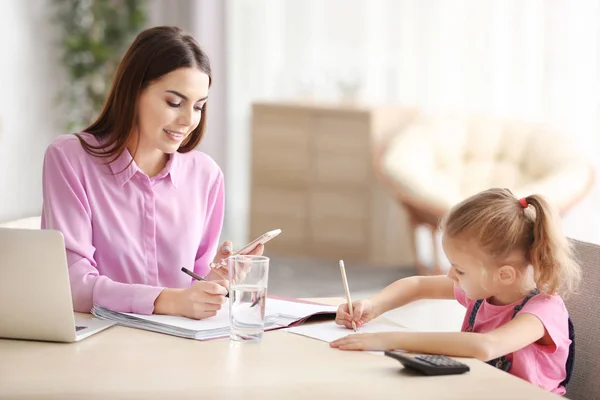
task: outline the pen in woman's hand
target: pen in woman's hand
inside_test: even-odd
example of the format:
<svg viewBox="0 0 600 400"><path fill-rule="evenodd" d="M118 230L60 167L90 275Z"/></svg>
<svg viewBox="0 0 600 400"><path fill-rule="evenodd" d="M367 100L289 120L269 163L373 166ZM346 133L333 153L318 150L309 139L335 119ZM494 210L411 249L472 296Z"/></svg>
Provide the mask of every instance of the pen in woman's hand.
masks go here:
<svg viewBox="0 0 600 400"><path fill-rule="evenodd" d="M181 270L188 275L195 279L199 281L206 281L204 278L198 275L184 267L182 267ZM225 296L225 297L229 297L229 291Z"/></svg>

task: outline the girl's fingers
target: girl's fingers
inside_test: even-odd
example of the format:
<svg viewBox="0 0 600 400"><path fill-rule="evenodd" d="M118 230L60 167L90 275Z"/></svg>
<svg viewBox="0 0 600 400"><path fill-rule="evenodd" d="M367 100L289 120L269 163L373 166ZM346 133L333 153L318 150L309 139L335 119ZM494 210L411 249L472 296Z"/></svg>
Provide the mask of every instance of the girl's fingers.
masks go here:
<svg viewBox="0 0 600 400"><path fill-rule="evenodd" d="M364 308L364 306L362 302L358 302L358 304L353 305L353 313L354 319L355 321L359 321L361 318L363 314Z"/></svg>
<svg viewBox="0 0 600 400"><path fill-rule="evenodd" d="M351 316L346 312L342 311L338 311L336 314L336 319L351 321Z"/></svg>
<svg viewBox="0 0 600 400"><path fill-rule="evenodd" d="M333 341L333 342L329 343L334 347L337 347L346 343L353 341L352 335L349 335Z"/></svg>

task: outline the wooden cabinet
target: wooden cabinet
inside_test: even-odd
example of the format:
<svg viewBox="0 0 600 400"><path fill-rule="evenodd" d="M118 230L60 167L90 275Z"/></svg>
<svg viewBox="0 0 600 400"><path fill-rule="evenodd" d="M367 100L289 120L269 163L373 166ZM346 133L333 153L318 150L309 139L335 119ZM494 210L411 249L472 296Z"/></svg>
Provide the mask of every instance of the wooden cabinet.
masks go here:
<svg viewBox="0 0 600 400"><path fill-rule="evenodd" d="M254 103L252 111L252 122L250 236L255 237L271 229L281 228L284 232L269 244L269 253L318 257L363 262L373 265L403 267L412 264L411 250L408 244L405 214L378 182L373 172L373 150L379 141L400 127L403 122L414 115L414 110L398 107L377 107L373 108L309 103Z"/></svg>

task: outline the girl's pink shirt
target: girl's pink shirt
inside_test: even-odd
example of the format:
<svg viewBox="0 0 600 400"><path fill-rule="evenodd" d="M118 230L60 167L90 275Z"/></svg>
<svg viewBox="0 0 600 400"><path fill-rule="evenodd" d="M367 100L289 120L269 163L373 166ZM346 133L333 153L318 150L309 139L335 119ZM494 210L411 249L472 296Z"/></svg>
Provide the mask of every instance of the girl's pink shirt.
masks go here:
<svg viewBox="0 0 600 400"><path fill-rule="evenodd" d="M519 314L528 313L534 315L541 321L553 342L554 346L546 346L534 343L527 346L507 356L512 363L509 373L526 380L544 389L560 395L565 394L565 388L560 384L566 378L566 364L570 344L568 324L568 312L561 297L539 294L530 299L519 312ZM478 310L473 331L479 333L489 332L505 324L511 320L515 306L519 305L523 300L514 303L500 306L494 305L485 300ZM455 286L454 290L457 301L467 308L461 331L466 331L469 324L469 317L476 301L468 298L463 291Z"/></svg>

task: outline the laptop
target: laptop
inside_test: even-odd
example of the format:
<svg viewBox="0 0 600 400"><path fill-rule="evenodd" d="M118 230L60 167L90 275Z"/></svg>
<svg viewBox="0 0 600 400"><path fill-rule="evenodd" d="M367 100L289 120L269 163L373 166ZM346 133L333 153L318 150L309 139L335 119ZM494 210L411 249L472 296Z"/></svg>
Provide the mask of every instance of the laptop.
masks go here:
<svg viewBox="0 0 600 400"><path fill-rule="evenodd" d="M61 232L53 230L40 230L5 228L0 228L0 338L4 338L60 342L75 342L99 332L115 324L114 322L91 318L84 318L74 315L64 240Z"/></svg>

